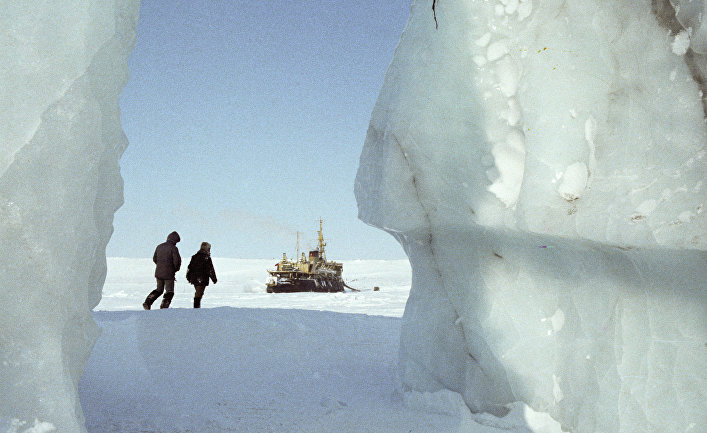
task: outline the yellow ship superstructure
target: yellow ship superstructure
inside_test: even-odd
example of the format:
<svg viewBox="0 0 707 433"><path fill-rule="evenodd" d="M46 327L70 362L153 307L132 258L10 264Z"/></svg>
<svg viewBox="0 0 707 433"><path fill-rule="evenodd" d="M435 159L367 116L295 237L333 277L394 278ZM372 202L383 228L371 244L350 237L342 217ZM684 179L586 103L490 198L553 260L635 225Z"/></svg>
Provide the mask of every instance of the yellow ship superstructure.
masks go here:
<svg viewBox="0 0 707 433"><path fill-rule="evenodd" d="M308 258L303 252L297 260L289 260L284 252L282 259L275 265L275 269L267 271L270 276L266 284L267 293L298 292L344 292L344 283L342 278L343 264L339 262L326 261L325 244L323 234L323 222L320 218L320 227L318 233L318 248L309 252Z"/></svg>

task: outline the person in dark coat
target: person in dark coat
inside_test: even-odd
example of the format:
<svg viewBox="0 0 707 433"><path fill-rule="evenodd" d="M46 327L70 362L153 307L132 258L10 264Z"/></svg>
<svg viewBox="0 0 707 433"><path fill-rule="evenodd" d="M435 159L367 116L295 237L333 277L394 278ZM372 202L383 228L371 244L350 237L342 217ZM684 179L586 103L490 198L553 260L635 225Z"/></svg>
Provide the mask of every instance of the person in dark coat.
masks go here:
<svg viewBox="0 0 707 433"><path fill-rule="evenodd" d="M194 308L200 308L200 302L205 290L205 287L209 285L209 278L216 284L217 279L212 261L210 255L210 251L211 245L207 242L202 242L200 249L196 254L192 256L186 275L187 281L194 285L195 289L194 302Z"/></svg>
<svg viewBox="0 0 707 433"><path fill-rule="evenodd" d="M157 246L153 256L153 261L156 265L155 276L157 283L157 287L147 297L143 305L144 310L150 310L152 303L160 296L164 293L160 308L168 308L174 295L174 289L175 275L181 266L181 257L176 244L181 240L179 235L176 231L168 234L167 241Z"/></svg>

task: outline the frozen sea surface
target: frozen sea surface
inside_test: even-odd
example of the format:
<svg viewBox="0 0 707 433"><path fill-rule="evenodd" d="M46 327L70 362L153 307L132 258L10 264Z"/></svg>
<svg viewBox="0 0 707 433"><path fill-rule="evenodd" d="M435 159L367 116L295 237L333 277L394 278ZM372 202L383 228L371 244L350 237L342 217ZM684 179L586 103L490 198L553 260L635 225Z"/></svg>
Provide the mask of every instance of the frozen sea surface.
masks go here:
<svg viewBox="0 0 707 433"><path fill-rule="evenodd" d="M200 310L189 309L192 293L179 274L173 309L145 311L139 305L153 287L151 260L110 258L103 299L93 316L102 330L78 388L89 432L406 432L482 432L541 433L560 432L559 427L544 415L535 413L523 405L515 405L504 419L485 414L471 415L460 405L461 399L453 393L402 394L398 387L397 368L401 318L410 286L410 269L407 261L344 261L344 276L348 283L362 291L337 294L265 294L265 268L274 264L275 260L214 259L219 283L208 288Z"/></svg>

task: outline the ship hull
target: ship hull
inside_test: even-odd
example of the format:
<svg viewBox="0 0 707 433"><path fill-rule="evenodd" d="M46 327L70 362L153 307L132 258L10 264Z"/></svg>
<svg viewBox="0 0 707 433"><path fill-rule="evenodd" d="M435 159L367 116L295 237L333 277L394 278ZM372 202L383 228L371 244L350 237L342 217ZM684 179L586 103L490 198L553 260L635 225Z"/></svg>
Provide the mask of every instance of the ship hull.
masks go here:
<svg viewBox="0 0 707 433"><path fill-rule="evenodd" d="M266 289L268 293L284 293L307 292L320 292L325 293L344 292L343 280L335 279L320 279L305 278L301 279L293 279L286 281L280 281L276 283L267 285Z"/></svg>

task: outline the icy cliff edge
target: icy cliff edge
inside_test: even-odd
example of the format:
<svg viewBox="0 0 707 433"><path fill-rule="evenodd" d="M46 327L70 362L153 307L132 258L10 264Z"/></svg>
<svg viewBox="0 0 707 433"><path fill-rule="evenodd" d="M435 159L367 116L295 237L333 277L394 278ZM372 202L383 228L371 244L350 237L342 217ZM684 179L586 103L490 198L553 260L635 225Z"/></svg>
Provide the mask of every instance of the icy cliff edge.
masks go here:
<svg viewBox="0 0 707 433"><path fill-rule="evenodd" d="M118 99L128 75L127 57L134 44L139 1L74 1L58 2L2 1L0 19L0 80L3 84L0 118L0 324L0 431L85 431L76 387L98 331L89 311L99 302L105 274L105 248L112 232L113 214L122 203L122 180L117 162L127 144L120 122Z"/></svg>
<svg viewBox="0 0 707 433"><path fill-rule="evenodd" d="M393 234L405 248L413 267L413 286L405 314L401 350L401 371L404 389L423 392L450 389L462 394L471 410L499 412L511 401L521 400L554 417L572 432L683 431L707 424L704 367L707 362L707 295L703 287L707 276L705 193L707 131L703 101L705 56L692 49L690 35L701 45L701 33L683 33L679 23L674 32L665 27L675 14L670 3L658 11L657 2L471 0L445 2L415 1L372 117L355 185L360 218ZM702 23L702 15L680 18L680 23Z"/></svg>

